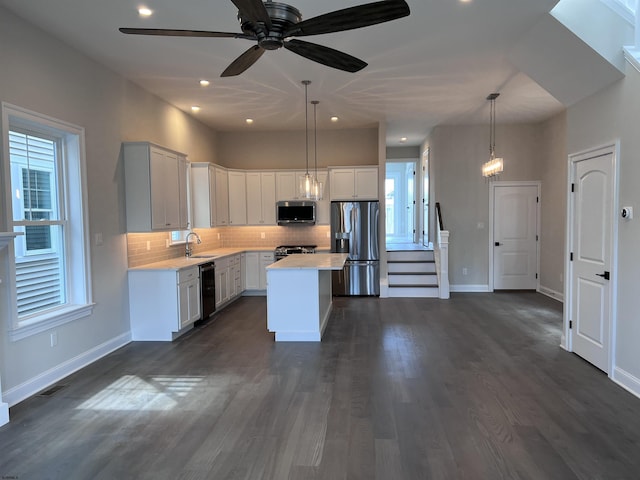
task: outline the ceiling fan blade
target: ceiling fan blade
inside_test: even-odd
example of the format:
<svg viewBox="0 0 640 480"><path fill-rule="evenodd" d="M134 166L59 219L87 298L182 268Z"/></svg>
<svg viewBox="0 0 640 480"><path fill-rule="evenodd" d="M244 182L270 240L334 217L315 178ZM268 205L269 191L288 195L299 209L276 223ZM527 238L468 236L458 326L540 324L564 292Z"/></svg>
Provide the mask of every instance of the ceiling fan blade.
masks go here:
<svg viewBox="0 0 640 480"><path fill-rule="evenodd" d="M333 68L353 73L358 71L367 66L367 63L355 57L331 48L324 46L304 41L294 39L284 43L284 48L311 60Z"/></svg>
<svg viewBox="0 0 640 480"><path fill-rule="evenodd" d="M141 35L167 36L190 37L210 37L233 38L241 38L245 39L256 40L256 37L242 33L220 32L209 31L187 30L164 29L142 28L120 28L119 31L126 34Z"/></svg>
<svg viewBox="0 0 640 480"><path fill-rule="evenodd" d="M235 76L241 74L250 67L262 56L265 51L263 48L258 45L254 45L233 61L220 76L223 77Z"/></svg>
<svg viewBox="0 0 640 480"><path fill-rule="evenodd" d="M410 9L405 0L384 0L339 10L305 20L289 27L284 33L284 37L293 36L302 36L324 34L359 28L382 23L410 15Z"/></svg>
<svg viewBox="0 0 640 480"><path fill-rule="evenodd" d="M241 13L243 17L253 22L253 23L260 22L264 23L268 29L271 29L271 20L266 8L261 0L231 0Z"/></svg>

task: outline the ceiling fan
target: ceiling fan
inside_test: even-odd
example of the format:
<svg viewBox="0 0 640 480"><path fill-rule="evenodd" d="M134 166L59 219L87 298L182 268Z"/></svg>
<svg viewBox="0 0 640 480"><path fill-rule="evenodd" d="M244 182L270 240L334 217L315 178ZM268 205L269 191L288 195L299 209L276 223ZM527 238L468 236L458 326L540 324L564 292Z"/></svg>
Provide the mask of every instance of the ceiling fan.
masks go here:
<svg viewBox="0 0 640 480"><path fill-rule="evenodd" d="M338 10L303 21L300 11L294 7L284 3L258 0L230 0L238 9L238 19L243 33L143 28L119 28L120 32L127 34L188 37L208 37L239 38L258 42L232 62L221 75L222 77L235 76L241 74L256 62L266 50L275 50L282 47L306 58L330 67L349 72L356 72L366 67L367 63L355 57L328 47L300 40L288 38L338 32L383 23L410 15L410 10L405 0L384 0Z"/></svg>

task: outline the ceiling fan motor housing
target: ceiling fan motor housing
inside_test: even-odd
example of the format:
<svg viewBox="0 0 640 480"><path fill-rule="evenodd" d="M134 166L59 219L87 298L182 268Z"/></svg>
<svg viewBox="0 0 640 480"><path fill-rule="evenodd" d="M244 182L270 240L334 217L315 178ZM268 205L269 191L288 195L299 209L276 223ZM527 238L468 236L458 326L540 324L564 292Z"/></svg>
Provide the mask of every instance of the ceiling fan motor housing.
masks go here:
<svg viewBox="0 0 640 480"><path fill-rule="evenodd" d="M268 13L271 20L272 27L269 29L261 22L256 22L243 18L241 12L238 13L238 19L241 25L242 31L247 34L256 36L258 40L258 44L266 50L275 50L281 48L284 42L283 32L292 25L298 23L302 20L302 16L299 10L287 4L275 2L265 2L264 5Z"/></svg>

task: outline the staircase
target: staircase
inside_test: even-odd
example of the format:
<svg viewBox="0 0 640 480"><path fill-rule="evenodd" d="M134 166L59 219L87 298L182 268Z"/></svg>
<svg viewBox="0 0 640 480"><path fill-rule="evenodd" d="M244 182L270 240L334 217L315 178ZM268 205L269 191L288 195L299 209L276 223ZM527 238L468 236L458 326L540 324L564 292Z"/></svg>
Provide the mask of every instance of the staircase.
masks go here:
<svg viewBox="0 0 640 480"><path fill-rule="evenodd" d="M418 297L439 298L439 290L435 259L433 250L395 250L387 252L388 284L388 297Z"/></svg>

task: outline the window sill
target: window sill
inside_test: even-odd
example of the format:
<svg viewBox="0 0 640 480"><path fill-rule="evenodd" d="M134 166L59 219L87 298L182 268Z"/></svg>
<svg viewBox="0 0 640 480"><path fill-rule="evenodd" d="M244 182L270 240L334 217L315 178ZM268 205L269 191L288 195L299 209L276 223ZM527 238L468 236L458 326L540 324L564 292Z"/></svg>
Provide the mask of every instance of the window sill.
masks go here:
<svg viewBox="0 0 640 480"><path fill-rule="evenodd" d="M633 47L623 47L624 55L625 59L640 73L640 49Z"/></svg>
<svg viewBox="0 0 640 480"><path fill-rule="evenodd" d="M18 326L9 332L9 338L12 342L24 339L81 318L88 316L92 314L94 303L85 305L72 305L61 308L43 315L39 315L33 318L19 322Z"/></svg>

